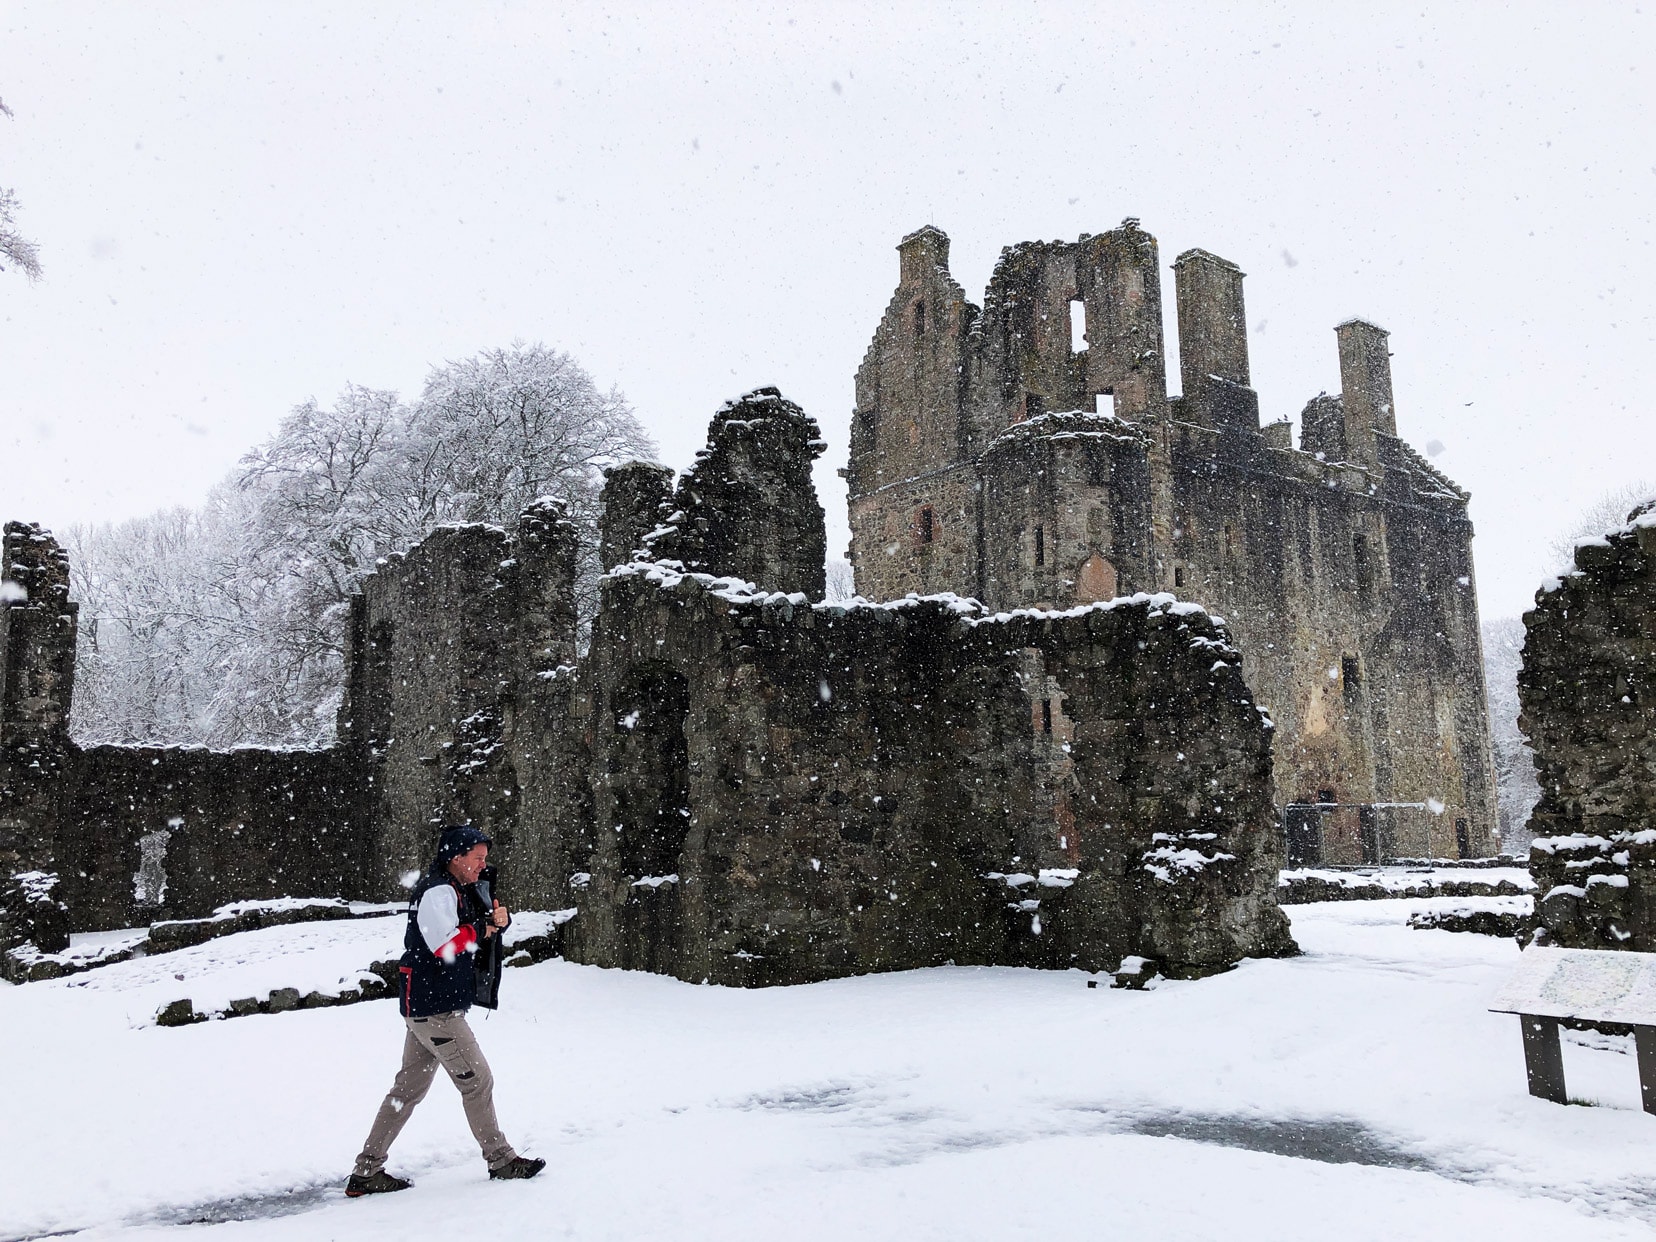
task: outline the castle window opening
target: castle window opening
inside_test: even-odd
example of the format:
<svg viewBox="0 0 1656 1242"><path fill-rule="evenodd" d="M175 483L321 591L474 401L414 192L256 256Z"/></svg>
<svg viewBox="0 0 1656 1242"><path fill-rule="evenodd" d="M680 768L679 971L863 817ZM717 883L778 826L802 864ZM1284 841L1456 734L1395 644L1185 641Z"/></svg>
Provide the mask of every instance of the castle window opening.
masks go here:
<svg viewBox="0 0 1656 1242"><path fill-rule="evenodd" d="M1052 704L1050 698L1044 698L1041 705L1042 729L1044 734L1050 735L1053 730L1053 721Z"/></svg>
<svg viewBox="0 0 1656 1242"><path fill-rule="evenodd" d="M1343 655L1341 659L1341 667L1342 683L1344 691L1348 696L1356 693L1360 690L1361 680L1359 658L1354 655Z"/></svg>
<svg viewBox="0 0 1656 1242"><path fill-rule="evenodd" d="M1033 393L1026 393L1024 400L1024 407L1023 414L1026 419L1040 418L1045 412L1044 399L1041 395Z"/></svg>
<svg viewBox="0 0 1656 1242"><path fill-rule="evenodd" d="M917 512L916 527L919 542L927 544L933 542L935 531L934 509L930 506L924 506Z"/></svg>
<svg viewBox="0 0 1656 1242"><path fill-rule="evenodd" d="M1115 417L1115 398L1113 392L1106 390L1095 395L1095 413L1111 417Z"/></svg>
<svg viewBox="0 0 1656 1242"><path fill-rule="evenodd" d="M1464 818L1456 818L1455 823L1455 830L1457 851L1458 857L1464 859L1472 857L1471 843L1468 820Z"/></svg>
<svg viewBox="0 0 1656 1242"><path fill-rule="evenodd" d="M1038 524L1034 529L1034 562L1037 567L1045 564L1045 552L1044 527Z"/></svg>
<svg viewBox="0 0 1656 1242"><path fill-rule="evenodd" d="M133 878L133 900L139 906L161 906L164 902L169 880L165 868L165 858L171 830L159 830L145 835L139 839L139 867Z"/></svg>
<svg viewBox="0 0 1656 1242"><path fill-rule="evenodd" d="M1185 584L1185 569L1181 566L1176 566L1174 570L1174 584L1176 588L1182 588Z"/></svg>
<svg viewBox="0 0 1656 1242"><path fill-rule="evenodd" d="M1359 533L1352 536L1354 570L1358 589L1365 594L1371 591L1373 584L1372 564L1366 535Z"/></svg>
<svg viewBox="0 0 1656 1242"><path fill-rule="evenodd" d="M916 337L924 335L926 317L924 300L915 302L913 317L913 330Z"/></svg>
<svg viewBox="0 0 1656 1242"><path fill-rule="evenodd" d="M1084 351L1087 346L1086 338L1085 307L1084 303L1078 299L1072 299L1069 303L1070 343L1070 353L1078 353Z"/></svg>

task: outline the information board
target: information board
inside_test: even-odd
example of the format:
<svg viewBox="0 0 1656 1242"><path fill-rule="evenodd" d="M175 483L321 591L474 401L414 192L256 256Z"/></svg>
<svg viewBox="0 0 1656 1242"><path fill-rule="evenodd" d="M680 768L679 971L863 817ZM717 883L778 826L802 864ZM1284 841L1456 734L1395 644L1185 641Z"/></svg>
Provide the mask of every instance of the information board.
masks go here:
<svg viewBox="0 0 1656 1242"><path fill-rule="evenodd" d="M1651 1026L1656 1026L1656 954L1615 950L1585 950L1533 947L1523 952L1519 965L1498 990L1489 1007L1491 1011Z"/></svg>

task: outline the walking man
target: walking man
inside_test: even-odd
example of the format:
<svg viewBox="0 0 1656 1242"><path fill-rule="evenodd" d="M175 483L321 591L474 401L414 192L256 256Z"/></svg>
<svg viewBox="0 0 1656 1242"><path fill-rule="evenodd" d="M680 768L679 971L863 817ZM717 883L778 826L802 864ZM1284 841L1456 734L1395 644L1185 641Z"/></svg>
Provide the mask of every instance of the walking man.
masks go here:
<svg viewBox="0 0 1656 1242"><path fill-rule="evenodd" d="M425 1097L440 1064L459 1090L467 1119L493 1179L531 1179L543 1169L546 1161L518 1156L500 1130L492 1099L493 1077L465 1017L475 995L474 956L480 941L501 933L509 923L509 911L497 900L487 909L476 887L486 864L491 839L472 827L451 827L442 832L436 858L411 895L400 974L400 1008L407 1030L401 1067L379 1110L345 1189L348 1197L405 1190L411 1183L384 1171L389 1149L416 1105Z"/></svg>

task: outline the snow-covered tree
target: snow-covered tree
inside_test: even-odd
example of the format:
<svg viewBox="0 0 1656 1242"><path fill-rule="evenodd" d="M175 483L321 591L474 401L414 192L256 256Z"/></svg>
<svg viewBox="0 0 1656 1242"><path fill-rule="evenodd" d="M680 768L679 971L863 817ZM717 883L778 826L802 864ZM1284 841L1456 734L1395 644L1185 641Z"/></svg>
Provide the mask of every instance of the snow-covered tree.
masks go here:
<svg viewBox="0 0 1656 1242"><path fill-rule="evenodd" d="M18 204L15 192L7 187L0 187L0 261L0 270L5 270L7 263L21 272L31 281L38 280L42 274L38 247L18 231L15 220ZM12 111L0 99L0 116L11 117Z"/></svg>
<svg viewBox="0 0 1656 1242"><path fill-rule="evenodd" d="M1656 495L1656 487L1642 481L1612 489L1586 508L1572 525L1550 544L1550 551L1556 573L1564 573L1574 568L1574 550L1582 542L1623 526L1629 513L1636 507Z"/></svg>
<svg viewBox="0 0 1656 1242"><path fill-rule="evenodd" d="M516 344L434 369L419 400L407 405L391 392L350 385L330 407L312 400L299 405L199 511L172 511L131 522L68 533L83 621L74 728L82 741L315 744L331 741L343 677L344 642L350 595L380 557L405 550L438 525L462 520L510 524L529 501L545 494L563 499L588 532L582 603L588 618L595 607L597 502L603 465L653 454L653 445L618 392L603 393L569 356L538 345Z"/></svg>
<svg viewBox="0 0 1656 1242"><path fill-rule="evenodd" d="M832 603L848 600L855 597L854 572L850 562L842 558L828 557L825 567L825 601Z"/></svg>
<svg viewBox="0 0 1656 1242"><path fill-rule="evenodd" d="M1519 704L1516 682L1526 630L1520 618L1502 618L1485 621L1482 628L1487 698L1497 790L1497 805L1503 852L1522 854L1527 850L1530 838L1527 828L1529 813L1540 794L1531 751L1518 726Z"/></svg>

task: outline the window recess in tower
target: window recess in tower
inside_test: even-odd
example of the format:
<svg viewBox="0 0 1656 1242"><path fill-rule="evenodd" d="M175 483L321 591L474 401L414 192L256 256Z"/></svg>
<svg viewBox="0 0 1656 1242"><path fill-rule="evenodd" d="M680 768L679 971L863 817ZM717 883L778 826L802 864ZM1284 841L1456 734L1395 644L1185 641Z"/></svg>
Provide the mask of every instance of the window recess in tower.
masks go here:
<svg viewBox="0 0 1656 1242"><path fill-rule="evenodd" d="M1366 597L1371 591L1374 584L1373 563L1366 534L1358 533L1352 536L1354 574L1358 591Z"/></svg>
<svg viewBox="0 0 1656 1242"><path fill-rule="evenodd" d="M1115 398L1113 392L1108 389L1095 395L1095 411L1100 415L1115 417Z"/></svg>
<svg viewBox="0 0 1656 1242"><path fill-rule="evenodd" d="M1085 312L1085 305L1080 299L1073 299L1069 301L1070 350L1072 354L1082 352L1087 348Z"/></svg>
<svg viewBox="0 0 1656 1242"><path fill-rule="evenodd" d="M1045 565L1045 534L1043 526L1038 525L1034 527L1034 565L1039 566Z"/></svg>
<svg viewBox="0 0 1656 1242"><path fill-rule="evenodd" d="M917 542L923 545L932 543L935 535L935 520L934 511L931 506L923 506L916 512L915 529Z"/></svg>
<svg viewBox="0 0 1656 1242"><path fill-rule="evenodd" d="M926 309L924 300L919 300L914 304L913 317L913 332L916 337L924 336L926 323Z"/></svg>

